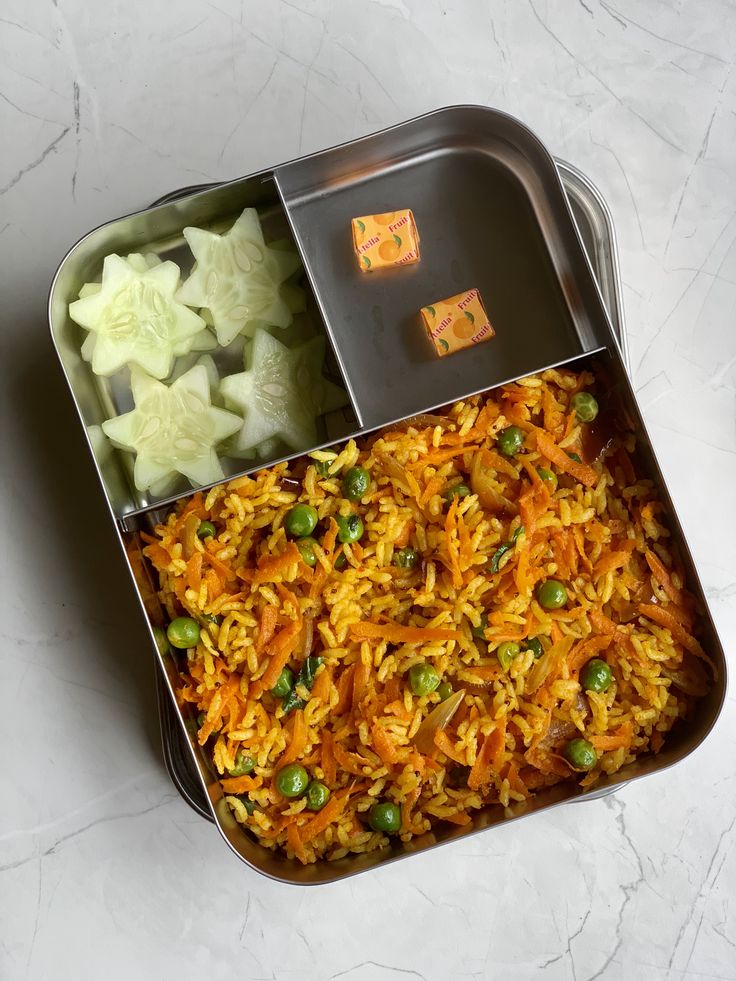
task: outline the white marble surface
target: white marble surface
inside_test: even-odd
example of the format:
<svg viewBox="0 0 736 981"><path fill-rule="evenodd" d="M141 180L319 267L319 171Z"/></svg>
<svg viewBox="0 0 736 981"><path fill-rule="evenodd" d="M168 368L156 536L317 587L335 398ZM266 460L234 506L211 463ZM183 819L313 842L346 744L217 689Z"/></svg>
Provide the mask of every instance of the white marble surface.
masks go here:
<svg viewBox="0 0 736 981"><path fill-rule="evenodd" d="M736 75L736 9L732 0L240 0L92 4L87 0L2 0L0 15L0 252L2 259L2 571L0 887L0 978L62 981L91 978L388 979L736 979L736 709L733 692L706 747L671 772L632 785L607 801L571 806L342 884L303 891L269 882L237 863L215 833L178 798L161 763L150 654L73 412L47 338L44 300L54 267L71 242L97 223L134 209L176 186L238 175L378 129L439 105L470 101L503 107L528 122L557 154L579 165L598 183L611 205L618 229L634 378L727 648L736 645L736 332Z"/></svg>

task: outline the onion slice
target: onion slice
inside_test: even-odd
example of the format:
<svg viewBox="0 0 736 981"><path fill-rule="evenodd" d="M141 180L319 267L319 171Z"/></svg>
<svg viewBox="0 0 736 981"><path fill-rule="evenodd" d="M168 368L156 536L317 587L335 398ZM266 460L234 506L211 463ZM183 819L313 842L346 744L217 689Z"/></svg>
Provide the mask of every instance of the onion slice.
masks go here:
<svg viewBox="0 0 736 981"><path fill-rule="evenodd" d="M429 755L435 750L434 737L437 732L446 728L464 699L466 689L461 689L451 695L437 706L422 723L413 738L413 744L423 755Z"/></svg>

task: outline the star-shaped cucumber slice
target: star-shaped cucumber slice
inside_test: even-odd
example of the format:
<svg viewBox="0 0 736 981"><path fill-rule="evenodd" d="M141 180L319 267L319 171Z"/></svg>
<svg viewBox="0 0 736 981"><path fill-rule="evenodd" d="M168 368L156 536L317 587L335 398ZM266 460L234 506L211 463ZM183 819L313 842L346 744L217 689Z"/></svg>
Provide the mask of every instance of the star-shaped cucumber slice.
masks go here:
<svg viewBox="0 0 736 981"><path fill-rule="evenodd" d="M223 478L224 473L216 452L217 445L242 427L242 419L233 413L213 406L210 397L210 381L207 368L201 364L192 368L168 387L137 368L131 369L131 387L135 405L135 410L102 423L102 429L116 446L135 453L134 480L137 490L144 491L155 486L159 491L181 473L195 486L212 483Z"/></svg>
<svg viewBox="0 0 736 981"><path fill-rule="evenodd" d="M82 354L91 360L92 369L97 375L108 376L126 365L136 365L155 378L162 379L170 373L175 357L190 350L203 339L204 320L174 297L181 277L178 266L169 260L151 265L148 257L134 255L126 259L114 254L104 259L101 285L95 292L89 283L83 289L84 296L69 305L70 317L94 336L94 342L85 341Z"/></svg>
<svg viewBox="0 0 736 981"><path fill-rule="evenodd" d="M266 246L256 209L246 208L228 232L222 235L194 227L186 227L183 233L196 260L191 274L176 294L178 300L190 306L206 308L210 311L219 344L227 347L239 333L250 337L263 325L285 328L291 324L293 316L288 299L282 293L281 286L301 265L295 252Z"/></svg>
<svg viewBox="0 0 736 981"><path fill-rule="evenodd" d="M318 442L317 420L324 413L339 408L347 403L347 396L343 389L325 379L322 374L325 351L325 337L317 337L293 349L288 348L265 330L258 329L246 358L246 371L223 378L219 388L227 406L245 415L242 427L233 443L233 456L257 455L256 448L265 441L278 437L293 450L303 450L314 446Z"/></svg>

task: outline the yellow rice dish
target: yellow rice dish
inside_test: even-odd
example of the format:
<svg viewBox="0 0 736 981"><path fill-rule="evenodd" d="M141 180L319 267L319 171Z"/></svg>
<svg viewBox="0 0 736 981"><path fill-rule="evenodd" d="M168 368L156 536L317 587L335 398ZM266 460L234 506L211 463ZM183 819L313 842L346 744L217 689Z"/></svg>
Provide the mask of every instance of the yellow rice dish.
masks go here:
<svg viewBox="0 0 736 981"><path fill-rule="evenodd" d="M340 448L263 470L186 498L147 541L146 554L157 571L171 642L181 649L178 700L197 720L199 744L208 745L232 813L263 845L306 863L384 848L394 835L406 842L443 822L468 825L474 812L490 804L508 806L564 779L588 787L645 752L658 752L668 731L709 688L708 661L697 639L695 605L668 546L669 531L651 482L637 477L632 433L613 431L607 399L597 407L592 374L553 369L453 406L445 415L421 416Z"/></svg>

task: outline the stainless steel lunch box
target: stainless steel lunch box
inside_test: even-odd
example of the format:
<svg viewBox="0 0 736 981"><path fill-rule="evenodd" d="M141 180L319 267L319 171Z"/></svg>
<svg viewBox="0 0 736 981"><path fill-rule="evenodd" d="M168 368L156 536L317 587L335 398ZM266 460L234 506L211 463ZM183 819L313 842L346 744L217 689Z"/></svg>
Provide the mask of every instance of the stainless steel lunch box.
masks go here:
<svg viewBox="0 0 736 981"><path fill-rule="evenodd" d="M161 702L165 754L172 778L193 807L212 819L234 852L256 870L282 881L303 884L331 881L569 800L587 800L681 760L703 741L721 711L726 685L725 660L687 544L650 444L627 373L615 243L605 203L581 174L554 160L537 138L516 119L489 108L460 106L440 110L365 138L229 183L184 192L146 210L100 227L76 244L61 263L51 287L49 313L52 336L100 474L102 485L150 631L162 617L141 551L138 532L154 523L173 499L151 500L136 494L119 459L94 438L95 428L110 411L124 411L126 393L97 387L80 356L81 332L68 318L68 305L109 252L153 251L176 258L185 225L227 225L245 206L255 206L274 229L289 226L300 251L315 302L314 315L320 315L352 404L327 426L324 445L558 364L599 366L617 391L638 436L640 459L669 510L673 544L679 549L690 586L702 607L703 645L719 671L709 694L699 702L692 716L673 731L660 754L639 759L586 794L573 785L557 785L511 808L488 807L466 828L440 827L405 846L399 842L386 851L303 867L262 847L233 819L207 756L191 737L173 696L177 666L154 646L166 697ZM406 276L367 277L356 270L346 229L352 216L412 206L422 232L423 261ZM421 305L471 286L480 288L498 335L493 341L443 359L426 359L415 315Z"/></svg>

